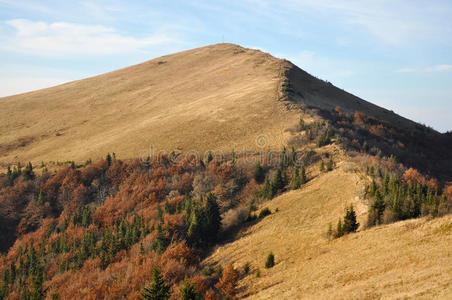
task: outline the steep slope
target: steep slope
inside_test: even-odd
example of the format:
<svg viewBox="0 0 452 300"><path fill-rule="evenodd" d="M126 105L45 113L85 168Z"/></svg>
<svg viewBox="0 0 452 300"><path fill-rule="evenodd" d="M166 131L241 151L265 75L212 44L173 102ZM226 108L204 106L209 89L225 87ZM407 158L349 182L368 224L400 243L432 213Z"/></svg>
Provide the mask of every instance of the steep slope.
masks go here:
<svg viewBox="0 0 452 300"><path fill-rule="evenodd" d="M89 158L103 157L107 152L116 152L122 158L135 157L148 154L151 149L170 151L174 149L186 151L195 150L199 151L224 149L240 151L245 147L254 150L256 135L265 134L265 147L280 148L286 141L284 130L290 124L295 124L298 117L296 112L286 110L282 104L275 100L279 83L280 60L264 53L230 44L219 44L161 57L141 64L88 79L77 81L51 88L0 99L0 110L2 114L0 121L0 162L4 165L18 160L38 162L42 160L85 160Z"/></svg>
<svg viewBox="0 0 452 300"><path fill-rule="evenodd" d="M288 192L261 206L270 208L273 213L256 224L244 230L237 239L218 248L205 260L207 264L226 264L232 262L236 268L242 269L248 261L251 265L251 273L239 281L239 299L369 299L392 298L426 298L439 297L444 298L452 293L452 251L450 247L452 240L452 217L448 216L430 221L426 219L411 220L373 228L330 241L326 237L329 222L335 225L339 217L344 216L344 208L352 203L357 210L359 223L364 224L367 206L360 201L364 188L364 182L354 170L353 163L341 162L337 170L318 176L300 190ZM265 258L271 250L275 255L276 265L270 269L264 269ZM254 274L259 268L261 275L258 279Z"/></svg>

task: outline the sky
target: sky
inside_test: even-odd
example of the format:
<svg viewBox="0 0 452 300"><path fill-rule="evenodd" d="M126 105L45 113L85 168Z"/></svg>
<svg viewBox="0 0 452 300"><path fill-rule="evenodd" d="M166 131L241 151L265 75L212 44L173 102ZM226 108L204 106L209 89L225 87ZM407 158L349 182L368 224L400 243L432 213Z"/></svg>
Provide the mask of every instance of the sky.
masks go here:
<svg viewBox="0 0 452 300"><path fill-rule="evenodd" d="M126 1L48 1L0 0L0 97L30 91L96 75L142 62L160 56L184 50L222 42L234 43L246 47L259 49L280 58L286 58L308 72L364 99L442 132L452 130L452 0L423 0L236 0L174 1L170 0Z"/></svg>

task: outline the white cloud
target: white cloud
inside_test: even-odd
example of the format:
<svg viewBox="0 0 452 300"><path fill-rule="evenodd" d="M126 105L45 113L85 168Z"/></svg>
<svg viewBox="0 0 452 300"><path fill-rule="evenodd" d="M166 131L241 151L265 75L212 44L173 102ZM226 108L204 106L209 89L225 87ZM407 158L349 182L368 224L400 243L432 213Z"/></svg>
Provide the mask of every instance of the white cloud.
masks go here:
<svg viewBox="0 0 452 300"><path fill-rule="evenodd" d="M152 46L160 46L178 43L176 39L165 34L157 34L139 38L124 35L118 32L114 28L97 25L86 25L63 22L57 22L51 23L31 21L26 19L14 19L5 22L9 27L14 30L13 34L5 34L1 44L0 49L11 52L45 56L59 57L69 55L100 55L126 53L149 50Z"/></svg>

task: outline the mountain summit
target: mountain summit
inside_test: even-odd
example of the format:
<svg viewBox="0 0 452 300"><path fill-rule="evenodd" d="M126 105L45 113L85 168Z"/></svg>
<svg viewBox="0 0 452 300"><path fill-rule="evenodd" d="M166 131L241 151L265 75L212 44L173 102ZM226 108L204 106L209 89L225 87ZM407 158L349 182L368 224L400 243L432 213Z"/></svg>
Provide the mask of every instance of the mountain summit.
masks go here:
<svg viewBox="0 0 452 300"><path fill-rule="evenodd" d="M444 135L399 116L392 112L365 101L307 73L286 60L276 58L258 50L248 49L232 44L217 44L161 57L133 66L87 79L76 81L50 88L0 99L0 110L4 113L0 123L0 162L2 166L19 161L63 161L71 159L82 161L91 158L103 157L107 152L116 152L122 159L146 155L152 151L203 151L210 150L239 151L254 150L258 147L268 149L280 149L294 139L290 129L296 126L301 114L307 109L316 111L322 117L336 124L330 113L336 109L347 114L361 113L375 131L391 132L383 142L375 140L374 144L386 149L385 154L394 153L402 154L407 148L425 157L437 150L436 144L447 145ZM440 148L438 165L449 159ZM403 131L402 135L396 141L393 137ZM418 137L419 141L413 142L413 137Z"/></svg>

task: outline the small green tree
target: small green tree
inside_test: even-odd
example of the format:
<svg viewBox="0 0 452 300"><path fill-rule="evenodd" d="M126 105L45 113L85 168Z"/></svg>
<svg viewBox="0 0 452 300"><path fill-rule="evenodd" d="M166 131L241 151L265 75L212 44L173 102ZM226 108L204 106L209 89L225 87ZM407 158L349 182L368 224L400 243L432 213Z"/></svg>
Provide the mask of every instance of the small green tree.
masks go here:
<svg viewBox="0 0 452 300"><path fill-rule="evenodd" d="M200 298L196 288L195 285L193 285L189 282L187 278L184 279L184 284L180 290L181 296L180 300L199 300Z"/></svg>
<svg viewBox="0 0 452 300"><path fill-rule="evenodd" d="M344 218L343 228L343 232L346 234L349 233L354 232L358 229L359 225L356 218L356 214L352 205L351 204L349 208L347 208L346 214Z"/></svg>
<svg viewBox="0 0 452 300"><path fill-rule="evenodd" d="M321 172L324 172L325 170L325 165L322 159L320 166L320 168L319 168Z"/></svg>
<svg viewBox="0 0 452 300"><path fill-rule="evenodd" d="M212 151L208 151L208 152L207 156L206 161L208 165L213 159L213 156L211 152Z"/></svg>
<svg viewBox="0 0 452 300"><path fill-rule="evenodd" d="M265 264L265 268L272 268L275 264L275 258L273 253L271 252L270 252L267 257Z"/></svg>
<svg viewBox="0 0 452 300"><path fill-rule="evenodd" d="M108 166L111 166L112 158L109 152L106 157L106 159Z"/></svg>
<svg viewBox="0 0 452 300"><path fill-rule="evenodd" d="M330 159L327 164L327 171L332 171L334 166L334 163L332 157L330 157Z"/></svg>
<svg viewBox="0 0 452 300"><path fill-rule="evenodd" d="M273 179L272 184L273 187L275 192L276 192L283 189L284 187L284 181L281 169L278 169Z"/></svg>
<svg viewBox="0 0 452 300"><path fill-rule="evenodd" d="M339 219L337 225L336 233L336 237L340 237L344 235L342 223L341 219Z"/></svg>
<svg viewBox="0 0 452 300"><path fill-rule="evenodd" d="M34 179L35 175L33 171L33 167L30 161L26 166L24 172L24 180L30 180Z"/></svg>
<svg viewBox="0 0 452 300"><path fill-rule="evenodd" d="M254 179L255 179L257 183L262 183L265 179L265 171L263 167L261 165L259 161L256 165L254 172Z"/></svg>
<svg viewBox="0 0 452 300"><path fill-rule="evenodd" d="M146 300L165 300L169 299L171 295L170 286L170 285L165 282L162 275L158 269L154 267L153 271L152 276L153 281L149 286L144 288L141 293L142 298Z"/></svg>
<svg viewBox="0 0 452 300"><path fill-rule="evenodd" d="M273 187L268 178L266 178L260 194L261 194L261 196L267 199L272 199L274 195L274 191Z"/></svg>

